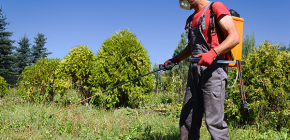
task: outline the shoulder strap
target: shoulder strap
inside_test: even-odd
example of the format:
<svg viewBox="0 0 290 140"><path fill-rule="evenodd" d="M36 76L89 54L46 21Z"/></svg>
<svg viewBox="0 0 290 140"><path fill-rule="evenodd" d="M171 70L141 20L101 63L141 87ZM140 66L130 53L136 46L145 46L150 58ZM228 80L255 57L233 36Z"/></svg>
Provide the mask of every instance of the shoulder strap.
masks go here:
<svg viewBox="0 0 290 140"><path fill-rule="evenodd" d="M211 35L214 36L215 36L217 32L216 33L216 29L218 29L220 33L223 40L225 39L222 31L215 19L214 11L212 9L214 3L213 1L210 5L210 19ZM225 59L233 61L234 59L233 55L231 51L227 52L225 55Z"/></svg>
<svg viewBox="0 0 290 140"><path fill-rule="evenodd" d="M205 26L205 15L204 15L209 6L210 6L212 2L209 2L205 8L203 12L200 17L198 24L198 28L201 24L202 22L202 29L203 29L207 28Z"/></svg>
<svg viewBox="0 0 290 140"><path fill-rule="evenodd" d="M216 35L215 18L214 13L212 9L212 7L214 3L213 1L210 6L210 19L211 33L212 36Z"/></svg>

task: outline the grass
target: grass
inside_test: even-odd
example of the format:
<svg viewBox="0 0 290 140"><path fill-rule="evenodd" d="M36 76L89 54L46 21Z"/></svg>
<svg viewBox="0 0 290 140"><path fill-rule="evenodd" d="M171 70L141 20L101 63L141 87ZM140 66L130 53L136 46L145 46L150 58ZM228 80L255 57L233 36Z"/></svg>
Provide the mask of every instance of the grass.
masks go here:
<svg viewBox="0 0 290 140"><path fill-rule="evenodd" d="M50 114L54 113L64 108L64 105L52 103L53 104L35 104L21 101L21 96L19 96L15 90L11 90L9 94L1 98L0 99L0 139L70 139L138 139L142 140L161 139L180 139L180 135L178 123L179 121L178 117L171 115L165 116L148 109L138 109L122 108L115 110L106 110L91 106L79 105L54 115L50 120L49 118ZM289 130L284 129L280 132L275 131L259 132L255 127L251 126L240 128L230 127L230 131L229 134L231 139L290 139ZM210 140L210 136L204 124L203 123L201 130L201 139Z"/></svg>

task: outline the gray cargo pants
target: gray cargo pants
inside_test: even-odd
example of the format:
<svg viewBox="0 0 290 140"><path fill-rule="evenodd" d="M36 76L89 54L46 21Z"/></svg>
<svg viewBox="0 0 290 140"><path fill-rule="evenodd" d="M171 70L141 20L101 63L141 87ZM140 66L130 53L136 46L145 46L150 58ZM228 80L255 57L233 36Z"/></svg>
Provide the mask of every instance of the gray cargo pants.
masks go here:
<svg viewBox="0 0 290 140"><path fill-rule="evenodd" d="M191 63L190 68L188 75L188 79L186 91L183 106L181 113L180 124L181 140L194 139L199 139L200 128L202 123L203 114L205 114L205 122L208 130L211 135L212 139L218 139L216 140L225 139L229 139L228 132L228 128L227 124L223 121L224 117L224 108L225 92L225 88L227 84L227 65L214 63L208 67L200 66L195 63Z"/></svg>

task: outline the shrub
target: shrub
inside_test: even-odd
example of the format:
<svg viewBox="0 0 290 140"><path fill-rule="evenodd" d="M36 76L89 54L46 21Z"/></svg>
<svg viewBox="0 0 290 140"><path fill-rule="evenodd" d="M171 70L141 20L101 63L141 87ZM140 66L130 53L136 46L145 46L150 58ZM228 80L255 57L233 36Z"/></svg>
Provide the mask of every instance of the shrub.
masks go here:
<svg viewBox="0 0 290 140"><path fill-rule="evenodd" d="M140 42L136 37L136 35L127 30L122 30L112 35L111 38L105 40L97 54L96 59L94 66L94 71L91 80L91 84L95 85L94 92L97 93L103 90L107 89L151 71L151 65L147 51L143 47ZM107 108L111 108L115 106L122 106L120 105L135 107L145 102L149 99L151 91L153 90L153 75L151 74L120 86L95 98L94 102Z"/></svg>
<svg viewBox="0 0 290 140"><path fill-rule="evenodd" d="M61 61L57 73L60 77L59 79L64 83L66 84L62 91L63 93L65 88L69 88L71 86L75 89L79 90L84 98L89 98L92 94L90 88L91 88L89 83L88 82L90 74L91 76L93 62L95 59L95 55L92 50L90 50L87 46L83 45L81 45L71 49L67 56L64 57L64 60Z"/></svg>
<svg viewBox="0 0 290 140"><path fill-rule="evenodd" d="M0 95L4 95L4 94L7 90L7 84L4 78L0 76Z"/></svg>
<svg viewBox="0 0 290 140"><path fill-rule="evenodd" d="M229 95L225 102L226 106L226 110L225 111L230 122L233 122L241 124L248 124L246 123L254 124L262 128L276 129L279 130L283 127L290 128L290 100L290 53L285 51L278 51L280 47L267 41L265 41L255 50L248 54L245 60L246 64L242 66L243 79L245 91L249 108L248 113L243 109L241 96L240 91L240 85L236 84L232 91ZM237 69L232 69L229 73L231 75L235 75ZM234 81L235 76L229 77L229 81Z"/></svg>
<svg viewBox="0 0 290 140"><path fill-rule="evenodd" d="M42 58L33 65L25 68L21 75L20 76L20 81L19 85L21 90L24 94L26 98L36 102L43 101L53 101L54 97L56 93L54 88L54 84L56 79L55 70L56 70L58 66L60 61L59 59L54 59Z"/></svg>

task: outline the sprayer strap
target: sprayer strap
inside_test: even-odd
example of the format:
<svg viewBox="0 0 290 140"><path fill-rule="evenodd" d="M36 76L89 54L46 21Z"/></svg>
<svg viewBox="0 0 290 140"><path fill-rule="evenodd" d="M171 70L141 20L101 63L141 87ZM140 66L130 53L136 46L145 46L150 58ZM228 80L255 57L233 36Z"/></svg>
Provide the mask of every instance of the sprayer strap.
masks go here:
<svg viewBox="0 0 290 140"><path fill-rule="evenodd" d="M217 35L216 34L215 19L214 13L212 9L212 7L214 3L213 1L210 6L210 20L211 32L211 36Z"/></svg>
<svg viewBox="0 0 290 140"><path fill-rule="evenodd" d="M211 32L211 36L213 36L217 35L217 30L218 30L223 40L225 40L225 38L223 32L219 26L215 19L215 15L212 8L214 3L213 1L211 4L210 2L210 8L209 6L210 14L210 24ZM230 51L226 53L225 54L225 58L226 60L230 60L233 61L234 59L233 55L231 51Z"/></svg>
<svg viewBox="0 0 290 140"><path fill-rule="evenodd" d="M237 67L239 75L240 84L241 90L242 99L243 101L244 109L248 109L247 104L246 98L244 90L243 80L242 75L241 65L241 61L237 60Z"/></svg>

